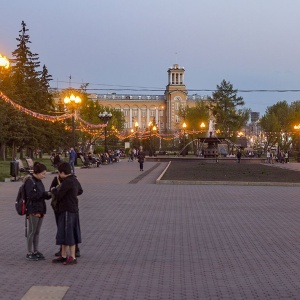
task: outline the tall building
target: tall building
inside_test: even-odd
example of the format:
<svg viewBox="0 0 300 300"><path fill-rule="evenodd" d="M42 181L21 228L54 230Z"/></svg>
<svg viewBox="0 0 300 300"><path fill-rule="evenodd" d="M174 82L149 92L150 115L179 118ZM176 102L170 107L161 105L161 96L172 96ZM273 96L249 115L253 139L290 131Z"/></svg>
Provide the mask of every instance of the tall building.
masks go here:
<svg viewBox="0 0 300 300"><path fill-rule="evenodd" d="M194 106L197 100L203 100L207 97L197 95L189 96L184 83L184 75L185 69L177 64L175 64L168 69L168 83L166 87L164 95L119 95L115 93L102 95L98 94L97 99L102 105L107 107L121 110L124 114L125 120L125 129L129 129L134 128L135 122L138 122L140 130L148 127L149 122L154 121L158 126L159 132L170 132L178 130L181 126L179 114L179 110L187 105L190 107Z"/></svg>

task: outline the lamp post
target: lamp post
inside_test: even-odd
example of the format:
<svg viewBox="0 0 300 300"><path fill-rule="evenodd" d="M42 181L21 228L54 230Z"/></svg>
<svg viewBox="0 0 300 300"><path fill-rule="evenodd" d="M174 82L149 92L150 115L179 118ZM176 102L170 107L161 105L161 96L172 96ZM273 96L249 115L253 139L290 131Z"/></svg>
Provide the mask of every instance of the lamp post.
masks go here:
<svg viewBox="0 0 300 300"><path fill-rule="evenodd" d="M139 123L136 121L134 125L135 129L135 133L136 139L137 140L138 140L138 133ZM137 144L138 142L136 140Z"/></svg>
<svg viewBox="0 0 300 300"><path fill-rule="evenodd" d="M183 156L185 156L185 131L187 126L185 122L182 124L183 132Z"/></svg>
<svg viewBox="0 0 300 300"><path fill-rule="evenodd" d="M297 156L297 162L300 162L300 137L298 137L299 139L298 143L299 147L299 150ZM294 128L297 132L298 131L300 130L300 124L296 125L295 124Z"/></svg>
<svg viewBox="0 0 300 300"><path fill-rule="evenodd" d="M105 152L108 152L107 135L107 126L108 122L112 117L112 113L104 111L105 112L100 112L98 116L101 121L105 124L107 125L104 127L105 141Z"/></svg>
<svg viewBox="0 0 300 300"><path fill-rule="evenodd" d="M74 150L75 150L76 143L75 132L75 114L77 110L81 103L81 98L78 96L76 96L72 93L69 98L67 95L64 99L64 103L72 112L72 142Z"/></svg>
<svg viewBox="0 0 300 300"><path fill-rule="evenodd" d="M155 153L155 146L153 150L152 143L152 132L156 131L157 129L156 124L151 121L150 121L148 125L149 127L149 141L150 147L149 156L152 156L153 154L154 151Z"/></svg>

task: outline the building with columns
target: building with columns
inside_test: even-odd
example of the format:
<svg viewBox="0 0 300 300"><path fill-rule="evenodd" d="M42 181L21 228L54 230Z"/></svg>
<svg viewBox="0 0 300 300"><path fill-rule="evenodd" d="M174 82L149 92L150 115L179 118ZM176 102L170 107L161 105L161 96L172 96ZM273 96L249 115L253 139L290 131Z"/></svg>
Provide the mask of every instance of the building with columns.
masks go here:
<svg viewBox="0 0 300 300"><path fill-rule="evenodd" d="M197 100L203 100L207 97L197 95L189 96L184 83L184 75L185 69L177 64L175 64L168 69L168 83L166 87L164 95L119 95L115 93L102 95L98 94L97 99L101 105L111 108L120 110L123 112L125 119L124 129L131 129L135 127L135 122L138 122L140 129L147 129L149 122L156 123L160 132L172 132L178 130L181 126L181 121L178 114L181 106L183 108L187 105L190 107L194 106Z"/></svg>

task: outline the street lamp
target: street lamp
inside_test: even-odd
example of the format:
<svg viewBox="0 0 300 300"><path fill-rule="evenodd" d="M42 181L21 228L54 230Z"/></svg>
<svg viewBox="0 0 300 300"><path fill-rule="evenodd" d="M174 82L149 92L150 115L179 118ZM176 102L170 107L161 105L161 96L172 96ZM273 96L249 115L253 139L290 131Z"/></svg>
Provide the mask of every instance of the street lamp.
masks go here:
<svg viewBox="0 0 300 300"><path fill-rule="evenodd" d="M78 96L76 96L72 93L69 98L67 95L64 99L64 103L72 112L72 129L73 145L74 151L75 149L76 144L75 133L75 114L77 110L81 103L81 98Z"/></svg>
<svg viewBox="0 0 300 300"><path fill-rule="evenodd" d="M3 57L0 53L0 67L2 67L6 69L8 69L10 64L9 65L9 61L4 55Z"/></svg>
<svg viewBox="0 0 300 300"><path fill-rule="evenodd" d="M200 127L201 130L204 130L205 126L206 127L204 122L201 122Z"/></svg>
<svg viewBox="0 0 300 300"><path fill-rule="evenodd" d="M107 137L107 126L108 122L112 117L112 113L104 111L105 112L100 112L98 116L101 121L105 124L107 125L104 127L105 141L105 152L108 152Z"/></svg>
<svg viewBox="0 0 300 300"><path fill-rule="evenodd" d="M299 151L297 155L297 162L300 162L300 137L298 137L299 141L298 140L299 147ZM295 124L294 128L297 132L298 131L300 130L300 124L296 125Z"/></svg>
<svg viewBox="0 0 300 300"><path fill-rule="evenodd" d="M156 124L153 124L153 123L151 120L148 125L149 127L149 131L150 135L149 133L150 151L149 156L152 156L153 154L153 152L155 152L155 148L154 146L154 151L153 151L152 147L153 149L152 144L152 140L151 135L152 137L152 132L155 132L157 129Z"/></svg>
<svg viewBox="0 0 300 300"><path fill-rule="evenodd" d="M136 121L134 125L135 129L136 140L138 137L138 133L139 123Z"/></svg>
<svg viewBox="0 0 300 300"><path fill-rule="evenodd" d="M183 156L185 156L185 131L187 126L185 122L182 124L183 132Z"/></svg>

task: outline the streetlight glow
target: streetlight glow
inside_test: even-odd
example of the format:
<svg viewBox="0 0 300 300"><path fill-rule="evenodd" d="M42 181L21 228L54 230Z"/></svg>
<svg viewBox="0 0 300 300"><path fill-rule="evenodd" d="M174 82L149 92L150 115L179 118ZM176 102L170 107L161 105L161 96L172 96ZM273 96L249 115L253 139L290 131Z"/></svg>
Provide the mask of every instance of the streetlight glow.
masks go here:
<svg viewBox="0 0 300 300"><path fill-rule="evenodd" d="M76 145L75 128L75 118L74 114L78 108L81 102L81 98L78 96L75 97L73 93L69 96L71 97L67 96L66 96L63 101L66 106L71 110L73 114L72 119L72 126L73 144L73 145L74 150ZM75 164L77 164L76 162Z"/></svg>
<svg viewBox="0 0 300 300"><path fill-rule="evenodd" d="M2 56L0 53L0 66L6 68L4 69L8 69L10 64L8 58L7 60L6 56Z"/></svg>

